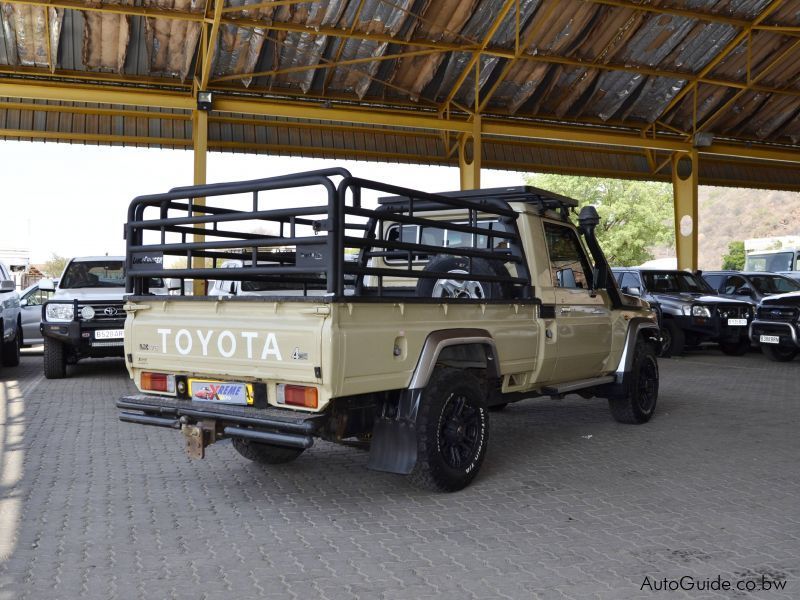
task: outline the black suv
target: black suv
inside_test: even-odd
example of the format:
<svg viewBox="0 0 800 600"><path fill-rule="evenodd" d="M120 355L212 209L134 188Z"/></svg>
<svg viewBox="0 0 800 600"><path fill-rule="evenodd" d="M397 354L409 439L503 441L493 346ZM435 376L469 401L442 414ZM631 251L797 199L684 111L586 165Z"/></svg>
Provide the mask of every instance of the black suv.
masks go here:
<svg viewBox="0 0 800 600"><path fill-rule="evenodd" d="M800 283L784 275L762 272L714 271L703 271L702 278L721 296L750 302L755 305L768 296L785 293L800 291Z"/></svg>
<svg viewBox="0 0 800 600"><path fill-rule="evenodd" d="M696 347L704 342L717 342L723 352L730 355L741 355L747 352L750 346L748 327L755 311L751 303L721 297L699 276L687 271L675 270L654 270L635 268L612 268L622 293L643 298L660 309L662 344L662 356L680 355L686 347Z"/></svg>
<svg viewBox="0 0 800 600"><path fill-rule="evenodd" d="M765 298L758 306L756 317L753 321L750 328L750 335L753 342L760 343L762 351L769 359L781 362L791 361L800 351L800 291L785 294L775 295Z"/></svg>

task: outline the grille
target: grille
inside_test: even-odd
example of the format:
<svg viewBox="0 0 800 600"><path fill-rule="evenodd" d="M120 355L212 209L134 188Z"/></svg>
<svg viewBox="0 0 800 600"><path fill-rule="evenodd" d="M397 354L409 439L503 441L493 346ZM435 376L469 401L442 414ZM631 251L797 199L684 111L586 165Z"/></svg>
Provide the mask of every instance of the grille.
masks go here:
<svg viewBox="0 0 800 600"><path fill-rule="evenodd" d="M729 305L719 305L716 310L719 317L723 319L738 318L744 318L748 319L752 317L751 309L747 306Z"/></svg>
<svg viewBox="0 0 800 600"><path fill-rule="evenodd" d="M771 321L792 322L796 320L798 315L798 309L793 307L781 306L763 306L758 309L758 318L764 320Z"/></svg>
<svg viewBox="0 0 800 600"><path fill-rule="evenodd" d="M126 314L123 308L123 302L110 302L104 303L96 302L78 303L78 320L90 323L94 323L117 322L124 321ZM86 320L81 317L80 310L86 306L91 306L95 312L95 316L90 320ZM111 311L115 311L114 314L107 314L106 310Z"/></svg>
<svg viewBox="0 0 800 600"><path fill-rule="evenodd" d="M124 345L124 340L115 340L113 341L92 341L91 344L92 347L119 347Z"/></svg>

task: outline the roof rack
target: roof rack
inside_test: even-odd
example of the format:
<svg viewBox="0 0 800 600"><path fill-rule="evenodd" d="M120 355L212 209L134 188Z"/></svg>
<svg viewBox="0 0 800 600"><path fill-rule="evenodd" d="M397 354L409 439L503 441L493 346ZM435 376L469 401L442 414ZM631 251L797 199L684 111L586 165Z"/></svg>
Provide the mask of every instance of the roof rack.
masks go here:
<svg viewBox="0 0 800 600"><path fill-rule="evenodd" d="M521 202L537 206L540 211L557 210L561 212L563 218L567 218L569 210L578 206L578 201L552 192L531 186L525 185L523 186L516 186L445 192L440 192L435 195L447 197L480 201L484 200L488 201ZM379 198L379 204L386 205L400 204L408 202L408 198L403 196L390 196Z"/></svg>

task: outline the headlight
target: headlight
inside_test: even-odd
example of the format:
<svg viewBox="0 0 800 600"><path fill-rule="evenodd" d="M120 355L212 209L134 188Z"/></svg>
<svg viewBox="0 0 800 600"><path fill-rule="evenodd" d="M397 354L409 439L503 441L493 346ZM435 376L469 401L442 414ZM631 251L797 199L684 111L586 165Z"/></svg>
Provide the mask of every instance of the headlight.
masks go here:
<svg viewBox="0 0 800 600"><path fill-rule="evenodd" d="M694 305L692 308L692 316L709 318L711 317L711 313L708 307L698 305Z"/></svg>
<svg viewBox="0 0 800 600"><path fill-rule="evenodd" d="M58 303L51 303L46 305L45 314L46 321L61 322L68 322L74 319L74 304Z"/></svg>

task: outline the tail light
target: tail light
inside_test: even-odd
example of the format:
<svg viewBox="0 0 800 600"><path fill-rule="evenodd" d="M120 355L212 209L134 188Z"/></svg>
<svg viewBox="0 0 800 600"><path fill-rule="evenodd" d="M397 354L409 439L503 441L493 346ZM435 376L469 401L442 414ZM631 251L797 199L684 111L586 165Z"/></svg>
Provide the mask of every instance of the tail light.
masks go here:
<svg viewBox="0 0 800 600"><path fill-rule="evenodd" d="M318 404L318 392L316 387L312 387L284 384L277 384L277 403L281 404L297 406L309 408L317 408Z"/></svg>
<svg viewBox="0 0 800 600"><path fill-rule="evenodd" d="M140 389L145 390L175 394L175 376L163 373L147 372L145 371L140 374Z"/></svg>

